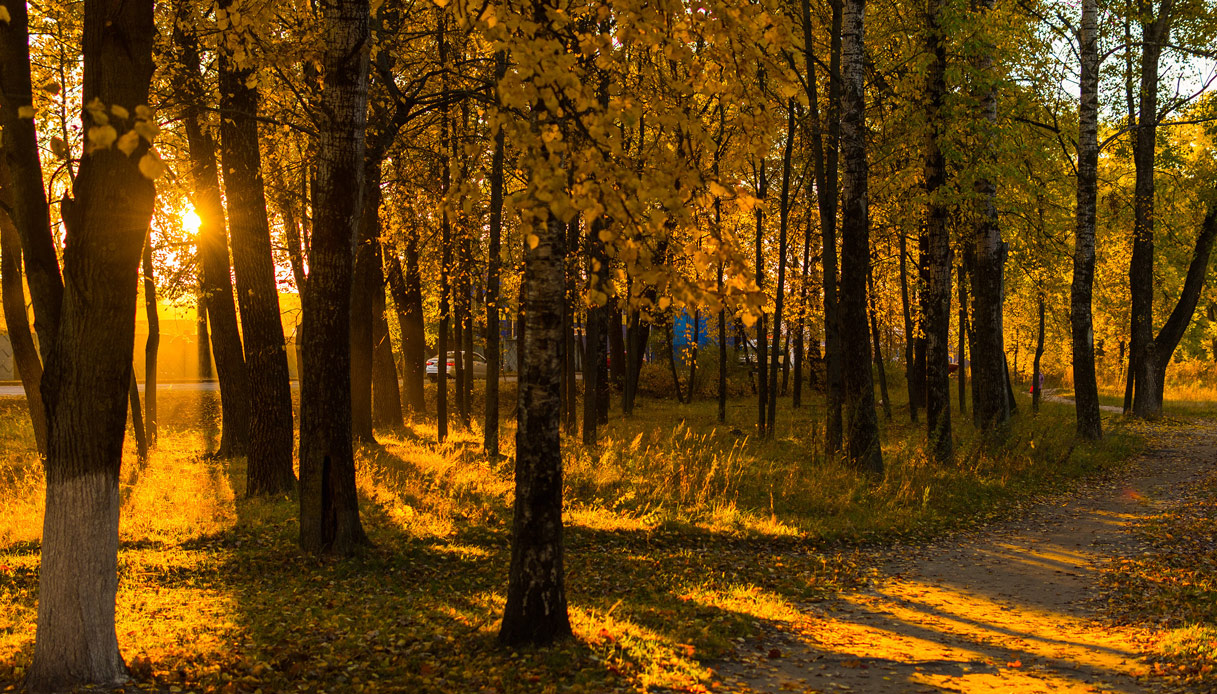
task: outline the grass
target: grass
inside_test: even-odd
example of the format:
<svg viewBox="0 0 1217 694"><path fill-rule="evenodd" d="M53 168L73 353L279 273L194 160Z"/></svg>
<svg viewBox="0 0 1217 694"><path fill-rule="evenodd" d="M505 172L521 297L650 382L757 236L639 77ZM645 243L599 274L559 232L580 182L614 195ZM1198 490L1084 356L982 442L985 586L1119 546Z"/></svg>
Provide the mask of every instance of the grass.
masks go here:
<svg viewBox="0 0 1217 694"><path fill-rule="evenodd" d="M348 561L319 559L299 553L293 499L245 500L243 460L219 461L201 455L215 435L208 394L163 393L161 445L142 468L130 447L124 463L118 620L119 644L139 687L205 692L348 691L414 692L704 691L715 683L711 663L760 631L795 619L799 605L864 583L873 570L876 542L933 536L1017 511L1035 495L1120 464L1139 450L1140 438L1111 418L1106 440L1097 446L1074 445L1071 408L1046 402L1039 416L1022 415L1005 431L981 440L964 417L956 416L957 459L947 466L927 463L920 432L899 409L884 429L885 475L868 479L823 453L822 400L794 412L783 398L774 439L761 441L750 435L755 409L750 397L731 400L728 425L715 424L715 403L643 399L630 420L615 412L596 448L565 444L566 568L575 640L552 649L507 651L494 643L509 558L512 461L489 461L480 453L481 430L459 430L443 447L434 446L434 424L422 423L380 436L383 447L360 452L357 471L362 515L375 547ZM0 690L21 676L32 655L43 480L18 400L0 402L0 500ZM505 445L515 436L510 417L502 434ZM509 413L515 400L508 392L503 407Z"/></svg>

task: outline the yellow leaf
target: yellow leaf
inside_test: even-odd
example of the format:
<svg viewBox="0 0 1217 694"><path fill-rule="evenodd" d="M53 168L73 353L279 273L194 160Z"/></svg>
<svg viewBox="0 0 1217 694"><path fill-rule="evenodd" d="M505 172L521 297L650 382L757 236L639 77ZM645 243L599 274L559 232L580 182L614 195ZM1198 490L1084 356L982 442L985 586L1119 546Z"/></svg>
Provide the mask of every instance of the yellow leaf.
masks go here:
<svg viewBox="0 0 1217 694"><path fill-rule="evenodd" d="M113 104L110 109L111 113L118 118L126 120L129 116L129 113L127 109L117 104Z"/></svg>
<svg viewBox="0 0 1217 694"><path fill-rule="evenodd" d="M18 117L24 119L33 119L35 115L35 112L32 106L26 105L18 108Z"/></svg>
<svg viewBox="0 0 1217 694"><path fill-rule="evenodd" d="M664 296L659 298L658 302L658 306L660 310L666 310L671 304L671 297Z"/></svg>
<svg viewBox="0 0 1217 694"><path fill-rule="evenodd" d="M94 97L85 107L95 122L99 125L104 125L108 124L109 120L105 107L99 98Z"/></svg>
<svg viewBox="0 0 1217 694"><path fill-rule="evenodd" d="M165 167L158 154L153 149L141 158L139 165L139 169L142 175L151 180L157 179L164 173Z"/></svg>
<svg viewBox="0 0 1217 694"><path fill-rule="evenodd" d="M42 89L49 94L53 95L57 95L61 92L61 87L59 83L54 81L46 82L42 87Z"/></svg>
<svg viewBox="0 0 1217 694"><path fill-rule="evenodd" d="M117 145L118 149L128 156L131 155L139 144L139 136L135 130L129 130L118 139Z"/></svg>
<svg viewBox="0 0 1217 694"><path fill-rule="evenodd" d="M135 132L150 143L155 141L159 133L159 127L154 121L141 119L136 121L134 128Z"/></svg>
<svg viewBox="0 0 1217 694"><path fill-rule="evenodd" d="M11 22L11 16L6 6L0 5L0 20L6 24Z"/></svg>
<svg viewBox="0 0 1217 694"><path fill-rule="evenodd" d="M107 125L96 126L90 127L88 131L88 142L95 148L105 149L110 147L118 137L117 132L113 126Z"/></svg>
<svg viewBox="0 0 1217 694"><path fill-rule="evenodd" d="M529 233L527 236L527 242L530 249L535 249L538 247L540 240L538 235Z"/></svg>

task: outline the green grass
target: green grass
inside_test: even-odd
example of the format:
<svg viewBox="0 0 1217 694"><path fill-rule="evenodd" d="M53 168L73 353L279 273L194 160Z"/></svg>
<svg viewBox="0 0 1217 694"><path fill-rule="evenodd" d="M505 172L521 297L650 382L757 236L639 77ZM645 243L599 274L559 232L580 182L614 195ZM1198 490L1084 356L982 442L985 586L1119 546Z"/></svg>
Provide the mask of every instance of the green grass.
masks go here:
<svg viewBox="0 0 1217 694"><path fill-rule="evenodd" d="M118 628L120 645L140 687L225 692L328 691L702 691L714 682L710 662L763 628L797 619L798 605L865 582L872 571L871 542L928 537L1013 513L1036 494L1061 489L1077 478L1116 466L1139 451L1140 437L1110 418L1107 438L1097 446L1074 444L1071 408L1047 403L1037 417L1024 411L1008 429L981 440L965 417L956 416L957 458L947 466L926 462L920 429L909 424L901 407L884 427L884 477L864 478L823 451L822 400L794 412L782 398L774 439L761 442L751 435L756 410L750 397L730 401L728 425L717 425L711 400L684 405L644 397L630 420L615 411L596 449L565 442L568 595L577 639L554 649L507 651L494 641L506 581L512 492L510 459L489 462L480 452L481 430L459 431L443 448L434 446L434 423L422 423L382 436L383 449L363 451L357 464L363 518L375 547L348 561L318 559L299 553L293 499L245 500L243 461L215 461L199 454L216 433L198 419L215 408L188 393L161 396L162 438L148 465L140 470L130 450L123 472ZM0 519L0 683L20 677L32 654L43 477L17 403L0 403L0 497L6 512ZM507 418L502 436L508 452L515 425ZM509 414L515 398L508 392L502 407Z"/></svg>

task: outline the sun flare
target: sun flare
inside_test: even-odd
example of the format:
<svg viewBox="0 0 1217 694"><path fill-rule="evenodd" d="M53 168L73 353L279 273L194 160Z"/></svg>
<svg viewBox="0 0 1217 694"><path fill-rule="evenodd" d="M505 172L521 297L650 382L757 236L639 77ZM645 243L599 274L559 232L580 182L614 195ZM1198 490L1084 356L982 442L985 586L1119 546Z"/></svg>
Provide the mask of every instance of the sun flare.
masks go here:
<svg viewBox="0 0 1217 694"><path fill-rule="evenodd" d="M192 236L197 234L201 224L201 219L193 207L188 206L186 210L182 215L181 220L182 227L185 232Z"/></svg>

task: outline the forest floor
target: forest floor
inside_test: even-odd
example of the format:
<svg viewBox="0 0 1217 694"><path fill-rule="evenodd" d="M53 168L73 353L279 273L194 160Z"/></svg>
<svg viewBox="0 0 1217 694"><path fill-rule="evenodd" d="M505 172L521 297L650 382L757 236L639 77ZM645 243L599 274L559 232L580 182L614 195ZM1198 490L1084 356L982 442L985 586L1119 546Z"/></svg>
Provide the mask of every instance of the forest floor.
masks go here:
<svg viewBox="0 0 1217 694"><path fill-rule="evenodd" d="M1217 650L1217 475L1200 485L1160 483L1192 478L1216 444L1195 418L1147 427L1104 412L1105 440L1091 446L1075 442L1072 407L1049 400L1035 416L1019 392L1021 415L999 436L978 436L965 412L954 412L955 463L934 465L925 458L923 429L899 406L883 424L885 475L873 479L823 454L823 401L815 394L797 411L780 398L776 433L769 440L750 436L756 403L745 391L728 401L727 425L718 424L712 398L685 404L645 397L633 417L612 416L597 446L564 445L565 567L574 639L546 649L503 649L496 640L510 551L514 383L502 399L505 459L487 460L476 421L438 447L430 420L378 434L381 445L359 451L357 468L362 520L375 546L350 559L315 558L299 551L296 498L246 499L244 461L207 456L216 441L215 393L162 393L160 442L148 461L138 461L129 439L123 462L117 618L118 644L133 676L125 692L221 694L359 692L518 694L755 691L836 691L892 683L888 691L1012 689L1012 683L1106 682L1130 692L1135 669L1196 692L1212 689ZM33 652L44 483L21 399L0 398L0 692L17 691ZM1095 528L1080 539L1057 536L1085 523ZM1131 464L1148 444L1154 452ZM1097 532L1112 544L1093 545Z"/></svg>
<svg viewBox="0 0 1217 694"><path fill-rule="evenodd" d="M889 547L878 578L866 587L823 602L802 604L800 619L741 646L737 660L719 667L729 688L736 691L971 692L1074 692L1217 691L1211 675L1217 632L1192 626L1172 631L1170 624L1187 622L1187 604L1198 599L1213 604L1212 560L1215 519L1213 490L1217 475L1217 428L1210 425L1152 429L1150 448L1119 474L1088 482L1071 493L1047 499L1020 518L925 544ZM1178 573L1196 569L1207 553L1208 586L1189 585L1190 598L1178 605ZM1156 658L1153 654L1191 650L1191 658Z"/></svg>

